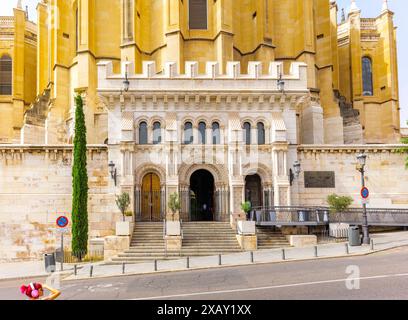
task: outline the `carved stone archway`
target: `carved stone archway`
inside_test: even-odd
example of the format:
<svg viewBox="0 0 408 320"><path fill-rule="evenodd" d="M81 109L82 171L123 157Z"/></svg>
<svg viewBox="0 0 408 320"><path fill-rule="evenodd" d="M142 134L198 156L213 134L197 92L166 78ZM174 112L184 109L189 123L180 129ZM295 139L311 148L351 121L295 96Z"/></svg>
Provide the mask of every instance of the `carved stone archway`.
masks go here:
<svg viewBox="0 0 408 320"><path fill-rule="evenodd" d="M198 164L188 165L186 164L181 166L179 173L179 185L181 201L181 205L180 216L183 221L191 221L191 198L192 196L190 188L190 179L195 172L202 170L208 171L214 179L215 190L214 195L214 221L229 221L229 197L228 176L226 168L222 165L202 164Z"/></svg>

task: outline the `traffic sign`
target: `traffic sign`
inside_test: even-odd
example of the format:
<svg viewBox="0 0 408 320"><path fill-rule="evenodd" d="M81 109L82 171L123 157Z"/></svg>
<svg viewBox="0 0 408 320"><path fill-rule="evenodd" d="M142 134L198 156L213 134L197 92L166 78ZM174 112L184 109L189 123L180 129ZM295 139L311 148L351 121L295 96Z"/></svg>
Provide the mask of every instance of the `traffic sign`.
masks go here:
<svg viewBox="0 0 408 320"><path fill-rule="evenodd" d="M67 217L65 216L61 216L57 218L56 223L59 228L64 228L68 225L69 221Z"/></svg>
<svg viewBox="0 0 408 320"><path fill-rule="evenodd" d="M69 231L69 228L56 228L55 230L57 234L64 234L69 233L70 229Z"/></svg>
<svg viewBox="0 0 408 320"><path fill-rule="evenodd" d="M361 190L361 196L363 199L367 199L369 196L369 191L367 187L363 187Z"/></svg>

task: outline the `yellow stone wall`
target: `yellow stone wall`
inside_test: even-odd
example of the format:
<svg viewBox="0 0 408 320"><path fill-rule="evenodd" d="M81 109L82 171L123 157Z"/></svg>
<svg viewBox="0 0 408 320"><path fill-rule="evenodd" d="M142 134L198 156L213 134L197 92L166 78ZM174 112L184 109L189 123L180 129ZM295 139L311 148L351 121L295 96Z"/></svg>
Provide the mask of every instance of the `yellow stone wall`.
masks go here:
<svg viewBox="0 0 408 320"><path fill-rule="evenodd" d="M339 68L340 72L339 85L341 94L346 97L347 101L353 103L355 109L360 110L360 118L364 131L364 143L385 143L398 142L400 137L400 122L398 80L397 56L395 28L393 22L393 12L384 10L377 18L366 19L361 17L360 11L350 13L345 22L339 25L339 45L338 49L339 55ZM363 96L362 58L366 56L372 58L373 72L373 96Z"/></svg>
<svg viewBox="0 0 408 320"><path fill-rule="evenodd" d="M359 12L351 13L345 22L338 26L336 5L332 0L208 0L208 28L204 30L189 30L188 0L43 0L38 6L38 36L36 84L30 88L37 87L36 95L41 94L47 87L51 89L51 112L48 116L47 143L67 143L70 137L66 127L72 122L73 96L76 91L86 91L87 97L86 113L89 143L101 143L99 132L104 130L100 121L95 121L94 115L97 111L96 84L96 63L102 60L113 60L115 72L120 71L120 61L134 61L135 72L141 72L143 60L155 60L159 73L167 61L176 61L180 72L184 72L184 62L192 60L199 61L199 71L204 73L206 61L219 61L221 72L225 72L226 63L233 60L241 62L242 72L246 72L248 62L255 60L266 62L274 60L284 61L285 72L289 71L290 62L301 61L308 64L308 85L313 95L318 96L324 112L325 130L324 143L343 144L342 133L327 129L334 125L342 127L342 120L338 103L333 90L337 90L360 111L365 142L396 142L399 136L399 113L395 33L390 10L373 19L376 30L367 30L367 19L362 19ZM361 58L365 55L373 56L375 93L373 97L362 97ZM14 110L14 126L18 128L22 119L22 107ZM33 68L32 50L26 48L27 68ZM376 33L377 41L366 41L366 33ZM380 133L377 129L377 118L383 119ZM24 99L33 100L35 95L27 92ZM16 86L22 86L21 82L16 80ZM129 1L129 12L125 5ZM28 77L32 81L33 71ZM25 88L15 88L19 92ZM78 27L76 22L78 10Z"/></svg>
<svg viewBox="0 0 408 320"><path fill-rule="evenodd" d="M0 57L4 54L8 54L12 59L12 95L0 95L0 143L14 143L19 141L20 130L23 124L24 111L28 109L31 103L36 98L37 58L37 28L35 24L27 20L25 12L20 8L15 8L13 16L6 17L0 17Z"/></svg>

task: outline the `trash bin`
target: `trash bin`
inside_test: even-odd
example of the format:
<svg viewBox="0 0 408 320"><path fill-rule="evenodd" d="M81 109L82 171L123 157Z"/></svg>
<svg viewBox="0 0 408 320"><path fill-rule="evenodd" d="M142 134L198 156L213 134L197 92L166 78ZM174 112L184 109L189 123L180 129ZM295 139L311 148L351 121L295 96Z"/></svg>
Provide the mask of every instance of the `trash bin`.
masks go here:
<svg viewBox="0 0 408 320"><path fill-rule="evenodd" d="M360 246L361 244L360 235L360 231L358 226L350 226L349 229L349 235L348 233L349 241L349 245L352 246Z"/></svg>
<svg viewBox="0 0 408 320"><path fill-rule="evenodd" d="M57 271L56 270L56 266L55 257L54 253L50 253L52 254L46 254L44 255L45 267L46 272L50 272L49 273Z"/></svg>

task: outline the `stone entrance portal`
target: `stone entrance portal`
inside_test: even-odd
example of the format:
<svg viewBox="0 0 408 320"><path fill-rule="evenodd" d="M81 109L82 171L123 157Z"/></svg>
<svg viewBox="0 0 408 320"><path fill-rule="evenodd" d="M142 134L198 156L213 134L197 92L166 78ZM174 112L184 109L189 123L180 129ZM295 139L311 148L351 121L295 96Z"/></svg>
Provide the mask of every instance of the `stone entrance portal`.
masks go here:
<svg viewBox="0 0 408 320"><path fill-rule="evenodd" d="M257 174L252 175L246 176L245 181L245 201L247 201L251 202L251 206L254 208L263 206L262 186L262 182L260 176Z"/></svg>
<svg viewBox="0 0 408 320"><path fill-rule="evenodd" d="M161 221L161 200L162 196L161 195L160 178L154 173L149 173L144 176L142 183L141 194L141 221Z"/></svg>
<svg viewBox="0 0 408 320"><path fill-rule="evenodd" d="M210 172L206 170L198 170L193 173L190 179L190 221L211 221L215 220L215 191L214 178Z"/></svg>

